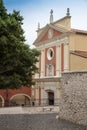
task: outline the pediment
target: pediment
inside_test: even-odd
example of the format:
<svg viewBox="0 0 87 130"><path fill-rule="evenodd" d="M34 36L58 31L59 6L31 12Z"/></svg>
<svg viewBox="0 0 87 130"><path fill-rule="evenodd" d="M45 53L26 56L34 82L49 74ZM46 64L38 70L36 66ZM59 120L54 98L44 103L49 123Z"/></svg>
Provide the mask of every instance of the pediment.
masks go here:
<svg viewBox="0 0 87 130"><path fill-rule="evenodd" d="M35 44L36 43L45 41L51 39L60 35L66 32L67 32L67 30L59 26L59 27L52 24L47 24L43 29L42 31L37 38L34 43Z"/></svg>

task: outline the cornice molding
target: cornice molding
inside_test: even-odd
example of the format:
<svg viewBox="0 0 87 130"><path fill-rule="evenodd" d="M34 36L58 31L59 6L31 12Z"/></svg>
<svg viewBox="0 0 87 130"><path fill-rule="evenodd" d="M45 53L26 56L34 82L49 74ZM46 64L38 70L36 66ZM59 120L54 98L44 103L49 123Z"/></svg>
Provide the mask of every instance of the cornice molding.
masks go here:
<svg viewBox="0 0 87 130"><path fill-rule="evenodd" d="M36 83L37 82L60 82L60 79L62 78L58 77L51 77L49 78L40 78L34 79Z"/></svg>
<svg viewBox="0 0 87 130"><path fill-rule="evenodd" d="M69 44L69 39L68 34L66 35L58 36L58 37L51 39L50 40L39 43L38 44L37 48L39 49L37 50L42 50L46 48L48 48L52 46L58 46L62 44L62 43L65 44Z"/></svg>

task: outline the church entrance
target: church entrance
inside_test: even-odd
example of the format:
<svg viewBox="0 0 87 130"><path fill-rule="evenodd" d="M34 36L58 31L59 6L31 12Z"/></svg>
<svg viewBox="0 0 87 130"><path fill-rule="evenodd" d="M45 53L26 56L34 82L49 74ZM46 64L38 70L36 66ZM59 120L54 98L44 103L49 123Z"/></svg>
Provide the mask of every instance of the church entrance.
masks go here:
<svg viewBox="0 0 87 130"><path fill-rule="evenodd" d="M54 92L48 92L48 105L54 105Z"/></svg>

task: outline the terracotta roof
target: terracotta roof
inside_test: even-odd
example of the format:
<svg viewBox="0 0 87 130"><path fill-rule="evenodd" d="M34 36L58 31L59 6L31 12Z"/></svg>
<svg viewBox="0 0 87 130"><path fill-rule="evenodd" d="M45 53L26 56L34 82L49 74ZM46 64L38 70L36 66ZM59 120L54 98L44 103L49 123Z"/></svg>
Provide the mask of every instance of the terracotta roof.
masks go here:
<svg viewBox="0 0 87 130"><path fill-rule="evenodd" d="M86 34L87 36L87 31L85 30L73 29L70 30L79 34Z"/></svg>
<svg viewBox="0 0 87 130"><path fill-rule="evenodd" d="M71 55L72 54L86 58L87 58L87 51L82 51L74 50L76 51L71 51Z"/></svg>

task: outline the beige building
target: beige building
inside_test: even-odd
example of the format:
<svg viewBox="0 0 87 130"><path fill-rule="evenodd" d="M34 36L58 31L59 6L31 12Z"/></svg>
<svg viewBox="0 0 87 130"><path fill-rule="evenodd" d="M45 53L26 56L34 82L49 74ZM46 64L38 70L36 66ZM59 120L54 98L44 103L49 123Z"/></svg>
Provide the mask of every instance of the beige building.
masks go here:
<svg viewBox="0 0 87 130"><path fill-rule="evenodd" d="M41 53L40 57L39 58L39 62L37 65L39 69L39 73L37 74L35 74L35 78L36 84L34 88L33 87L32 95L34 99L36 105L58 105L58 104L60 97L61 79L61 73L63 72L87 70L87 31L74 29L71 28L71 18L69 10L69 7L67 10L66 16L54 22L53 19L53 10L51 10L50 15L50 23L45 26L46 27L41 28L38 26L37 34L37 38L34 43L34 44L36 47Z"/></svg>

